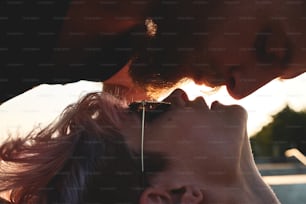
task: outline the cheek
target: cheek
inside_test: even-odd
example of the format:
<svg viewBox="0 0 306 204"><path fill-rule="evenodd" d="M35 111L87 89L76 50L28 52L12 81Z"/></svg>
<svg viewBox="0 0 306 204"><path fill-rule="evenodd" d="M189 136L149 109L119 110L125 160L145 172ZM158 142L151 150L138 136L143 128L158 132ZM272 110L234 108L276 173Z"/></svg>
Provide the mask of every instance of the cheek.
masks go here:
<svg viewBox="0 0 306 204"><path fill-rule="evenodd" d="M187 116L178 115L172 114L171 116L163 118L157 120L152 122L146 129L145 136L145 144L147 149L150 150L164 152L172 151L177 148L183 148L188 143L192 142L190 135L194 133L190 130L193 129L191 121L196 121L195 119Z"/></svg>
<svg viewBox="0 0 306 204"><path fill-rule="evenodd" d="M202 155L208 155L208 157L218 157L219 159L226 158L235 158L237 159L240 154L242 142L245 135L245 119L244 115L237 114L231 115L227 114L223 114L217 117L213 118L203 123L194 123L193 127L189 129L190 131L190 143L193 147L194 151L201 152Z"/></svg>

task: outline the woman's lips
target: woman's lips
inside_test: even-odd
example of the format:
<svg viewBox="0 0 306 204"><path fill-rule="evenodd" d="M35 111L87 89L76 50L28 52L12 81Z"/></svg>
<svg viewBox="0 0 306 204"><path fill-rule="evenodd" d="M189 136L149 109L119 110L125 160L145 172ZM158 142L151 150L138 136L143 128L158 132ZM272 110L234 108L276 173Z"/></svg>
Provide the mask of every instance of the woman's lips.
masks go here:
<svg viewBox="0 0 306 204"><path fill-rule="evenodd" d="M209 108L208 104L206 102L204 97L203 96L199 96L193 100L189 100L187 93L184 90L180 89L176 89L167 97L163 100L171 103L175 106L186 107L193 107L199 109L207 109L207 110L211 109L211 110L215 109L219 106L225 106L217 101L215 101L213 102Z"/></svg>
<svg viewBox="0 0 306 204"><path fill-rule="evenodd" d="M213 110L217 108L218 106L222 106L222 105L219 101L215 101L213 102L212 103L210 109Z"/></svg>

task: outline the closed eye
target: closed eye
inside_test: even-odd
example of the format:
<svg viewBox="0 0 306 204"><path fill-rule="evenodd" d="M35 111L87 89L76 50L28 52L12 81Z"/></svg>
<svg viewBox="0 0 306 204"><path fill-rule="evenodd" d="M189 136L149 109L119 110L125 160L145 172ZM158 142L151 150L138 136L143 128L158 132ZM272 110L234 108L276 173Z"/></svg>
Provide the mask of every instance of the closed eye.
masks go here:
<svg viewBox="0 0 306 204"><path fill-rule="evenodd" d="M162 113L166 112L170 107L171 105L171 103L167 102L146 101L142 101L138 102L133 102L130 104L129 105L129 109L134 112L138 113L141 115L144 108L145 110L146 116L146 120L152 120Z"/></svg>

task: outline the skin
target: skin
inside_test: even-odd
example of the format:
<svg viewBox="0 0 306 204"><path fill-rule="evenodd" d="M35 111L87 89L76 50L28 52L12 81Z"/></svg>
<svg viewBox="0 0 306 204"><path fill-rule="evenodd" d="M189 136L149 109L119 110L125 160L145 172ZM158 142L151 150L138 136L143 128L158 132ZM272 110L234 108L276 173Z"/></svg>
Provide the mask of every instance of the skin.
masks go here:
<svg viewBox="0 0 306 204"><path fill-rule="evenodd" d="M202 98L198 98L193 101L189 101L182 90L177 90L164 100L172 102L171 108L157 118L146 122L145 127L145 151L153 151L164 154L169 160L169 167L164 171L156 174L151 181L152 189L157 189L165 192L164 199L168 198L169 203L174 203L174 199L180 199L180 203L185 203L186 199L191 199L190 203L270 203L279 203L276 197L270 189L263 181L258 172L253 159L246 131L247 112L240 106L225 106L217 102L214 103L210 109ZM140 133L139 128L141 125L139 116L131 116L122 129L126 134L127 141L130 147L138 151L140 147ZM174 189L180 189L185 188L186 192L189 190L194 193L192 197L186 198L184 193L181 197L177 198L170 193ZM141 201L145 202L149 199L144 192Z"/></svg>
<svg viewBox="0 0 306 204"><path fill-rule="evenodd" d="M129 67L131 63L131 62L122 68L122 69L109 79L104 82L103 85L103 91L107 92L118 97L127 101L128 102L138 101L145 100L150 100L151 98L144 90L143 88L134 83L129 74L128 73Z"/></svg>
<svg viewBox="0 0 306 204"><path fill-rule="evenodd" d="M177 1L172 5L163 4L167 16L161 17L177 19L167 23L168 30L158 30L158 32L177 31L182 35L180 42L176 42L176 46L180 48L193 48L187 52L181 55L180 68L186 76L192 78L199 84L205 83L213 86L226 85L229 93L233 98L240 99L252 93L273 79L278 77L286 79L292 78L306 71L304 52L306 40L304 36L306 30L304 13L305 9L305 0L289 4L289 1L275 0L266 2L242 0L238 2L209 1L202 3L190 1ZM111 6L102 6L98 7L95 0L89 4L81 5L72 5L66 15L72 19L65 22L61 42L63 47L72 46L81 48L103 43L103 38L98 37L100 32L124 33L134 26L143 25L148 13L154 6L158 6L159 1L150 1L136 6L129 1L120 4L115 3ZM203 63L211 67L212 76L191 65ZM92 25L80 20L87 16L94 16L103 17L106 21L92 21ZM84 31L88 34L79 39L71 37L67 38L67 33L76 31ZM120 83L129 78L128 74L120 77L114 75L110 80L112 85L114 81ZM125 84L126 88L131 89L135 88L135 84L131 81ZM87 56L77 53L69 53L73 56L79 56L81 60ZM140 98L144 93L134 92L134 98ZM192 20L176 20L180 17L188 17ZM156 21L158 26L163 21ZM154 13L150 16L160 16ZM127 91L128 95L134 91ZM130 17L128 18L115 18L117 17ZM168 46L166 41L163 45ZM186 28L188 32L183 32Z"/></svg>
<svg viewBox="0 0 306 204"><path fill-rule="evenodd" d="M220 22L222 23L209 29L209 36L207 42L208 49L213 48L225 48L219 52L209 52L207 59L212 62L223 79L220 84L226 84L230 94L235 98L239 99L245 97L275 78L278 77L287 79L292 78L306 71L305 62L302 51L306 41L304 37L305 33L303 17L305 9L305 4L288 6L285 1L274 1L267 5L265 4L254 3L244 0L237 5L229 6L216 6L216 10L212 12L213 16L223 16L226 18ZM258 53L254 52L254 45L260 35L266 33L267 34L266 43L263 49L266 52L265 57L260 57ZM260 46L255 48L259 50Z"/></svg>

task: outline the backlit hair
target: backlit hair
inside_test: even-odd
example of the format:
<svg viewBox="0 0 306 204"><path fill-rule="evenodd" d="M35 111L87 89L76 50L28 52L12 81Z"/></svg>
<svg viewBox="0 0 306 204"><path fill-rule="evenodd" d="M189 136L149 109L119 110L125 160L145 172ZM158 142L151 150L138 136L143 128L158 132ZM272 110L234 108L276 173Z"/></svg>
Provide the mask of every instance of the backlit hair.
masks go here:
<svg viewBox="0 0 306 204"><path fill-rule="evenodd" d="M7 140L0 148L0 191L11 191L10 202L17 204L29 204L60 203L79 204L88 202L109 204L116 203L136 203L142 190L139 156L129 149L119 128L120 123L124 121L127 109L125 104L105 93L92 93L87 95L77 103L67 107L56 122L39 131L33 130L27 137ZM155 170L160 171L165 167L157 155ZM154 161L149 163L154 165Z"/></svg>

